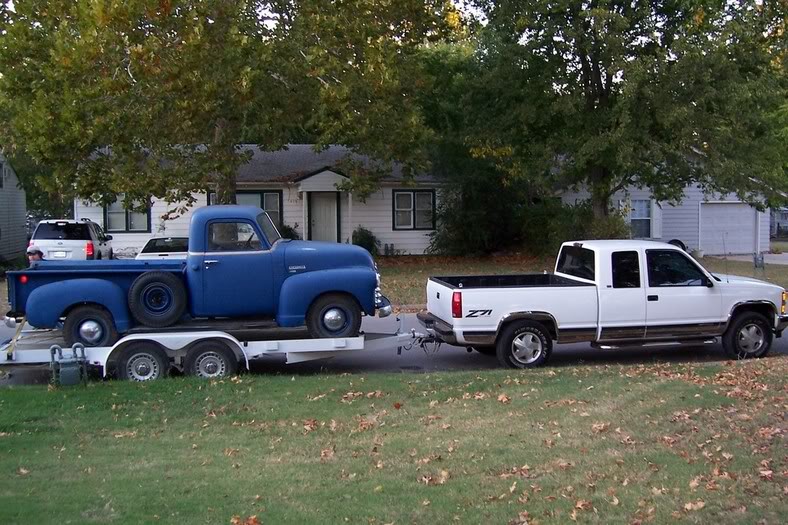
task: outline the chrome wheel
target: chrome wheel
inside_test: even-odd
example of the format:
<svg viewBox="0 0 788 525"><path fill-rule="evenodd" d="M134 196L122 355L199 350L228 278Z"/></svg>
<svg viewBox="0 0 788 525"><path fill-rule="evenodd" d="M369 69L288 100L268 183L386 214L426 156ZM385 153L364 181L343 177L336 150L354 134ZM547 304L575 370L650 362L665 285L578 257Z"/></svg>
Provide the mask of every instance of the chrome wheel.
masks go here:
<svg viewBox="0 0 788 525"><path fill-rule="evenodd" d="M95 344L102 340L104 334L104 330L101 324L94 320L84 320L79 326L78 330L80 339L89 344Z"/></svg>
<svg viewBox="0 0 788 525"><path fill-rule="evenodd" d="M323 313L323 325L329 330L335 332L341 330L345 326L347 321L345 313L340 308L332 308Z"/></svg>
<svg viewBox="0 0 788 525"><path fill-rule="evenodd" d="M129 379L140 382L158 379L161 374L161 370L159 362L151 355L146 353L140 353L132 356L128 361L126 367L126 375Z"/></svg>
<svg viewBox="0 0 788 525"><path fill-rule="evenodd" d="M528 365L538 360L544 351L544 347L541 340L536 334L529 332L525 332L516 336L513 340L511 350L513 359L522 364Z"/></svg>
<svg viewBox="0 0 788 525"><path fill-rule="evenodd" d="M216 352L209 351L203 353L197 357L194 366L194 372L196 376L204 378L213 378L227 376L227 365L224 356Z"/></svg>
<svg viewBox="0 0 788 525"><path fill-rule="evenodd" d="M741 352L747 354L752 354L756 353L762 349L766 341L766 336L761 326L755 323L749 323L742 327L739 331L737 338L738 345Z"/></svg>

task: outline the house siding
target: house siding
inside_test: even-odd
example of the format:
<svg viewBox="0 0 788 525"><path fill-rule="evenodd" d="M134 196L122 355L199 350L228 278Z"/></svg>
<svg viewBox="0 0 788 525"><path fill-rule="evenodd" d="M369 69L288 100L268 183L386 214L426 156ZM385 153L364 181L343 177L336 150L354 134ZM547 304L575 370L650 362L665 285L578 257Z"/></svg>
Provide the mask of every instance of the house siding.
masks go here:
<svg viewBox="0 0 788 525"><path fill-rule="evenodd" d="M354 229L361 225L372 231L381 243L381 252L386 244L392 245L394 250L403 254L423 254L429 245L431 231L393 230L392 217L392 190L403 186L385 184L363 202L354 196L351 212L347 192L340 192L340 208L341 212L340 241L349 244ZM164 221L161 217L176 206L154 199L151 208L151 233L135 233L109 232L113 237L113 250L119 257L133 257L149 238L162 235L187 236L192 209L174 219ZM325 177L314 176L319 178L308 185L293 185L287 186L268 184L239 184L238 190L282 190L282 223L295 228L301 238L306 238L305 223L305 192L300 190L308 187L310 191L336 191L334 174L329 174ZM75 202L75 218L91 220L105 226L103 207L79 200ZM194 193L197 207L207 205L207 195ZM420 189L435 189L432 185Z"/></svg>
<svg viewBox="0 0 788 525"><path fill-rule="evenodd" d="M725 202L740 202L736 195L714 195L706 196L698 186L691 186L686 188L681 203L675 205L665 202L659 203L661 207L661 223L660 234L651 238L667 241L674 239L679 239L690 249L698 249L700 240L700 209L701 203L718 201ZM758 231L759 235L758 244L760 251L769 251L770 215L768 211L758 213ZM619 192L613 196L613 202L624 202L628 200L651 199L650 190L646 189L631 188L628 192ZM562 200L568 204L575 204L587 199L590 195L586 189L562 194Z"/></svg>
<svg viewBox="0 0 788 525"><path fill-rule="evenodd" d="M11 165L0 154L0 162L3 166L1 175L3 179L2 189L0 189L0 260L13 260L24 256L27 243L26 216L26 196L24 191L19 185L18 179Z"/></svg>

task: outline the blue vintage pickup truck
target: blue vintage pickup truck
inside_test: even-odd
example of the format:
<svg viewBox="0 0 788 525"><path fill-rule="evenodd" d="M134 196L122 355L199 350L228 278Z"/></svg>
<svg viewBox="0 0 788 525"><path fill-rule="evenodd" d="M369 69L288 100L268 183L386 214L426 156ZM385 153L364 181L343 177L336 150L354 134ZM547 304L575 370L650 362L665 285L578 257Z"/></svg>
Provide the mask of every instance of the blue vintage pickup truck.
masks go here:
<svg viewBox="0 0 788 525"><path fill-rule="evenodd" d="M274 319L279 327L296 327L306 324L312 338L358 336L362 315L390 315L390 303L380 292L380 278L371 256L365 249L351 245L282 239L268 215L261 209L248 206L211 206L195 210L190 223L189 252L186 260L154 261L138 260L88 261L73 262L41 261L24 271L8 272L8 281L11 310L4 319L10 327L25 318L30 325L40 328L61 328L68 345L78 342L90 347L111 345L123 334L136 327L165 328L186 321L199 319L209 323L229 319Z"/></svg>

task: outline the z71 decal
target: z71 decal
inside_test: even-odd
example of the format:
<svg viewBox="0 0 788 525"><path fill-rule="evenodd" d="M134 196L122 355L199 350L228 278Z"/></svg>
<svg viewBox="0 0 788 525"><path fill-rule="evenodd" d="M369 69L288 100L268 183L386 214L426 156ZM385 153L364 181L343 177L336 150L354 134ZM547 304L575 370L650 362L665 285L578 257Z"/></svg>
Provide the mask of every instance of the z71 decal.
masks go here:
<svg viewBox="0 0 788 525"><path fill-rule="evenodd" d="M468 315L466 315L466 318L473 318L490 316L493 310L489 309L484 309L486 310L469 310Z"/></svg>

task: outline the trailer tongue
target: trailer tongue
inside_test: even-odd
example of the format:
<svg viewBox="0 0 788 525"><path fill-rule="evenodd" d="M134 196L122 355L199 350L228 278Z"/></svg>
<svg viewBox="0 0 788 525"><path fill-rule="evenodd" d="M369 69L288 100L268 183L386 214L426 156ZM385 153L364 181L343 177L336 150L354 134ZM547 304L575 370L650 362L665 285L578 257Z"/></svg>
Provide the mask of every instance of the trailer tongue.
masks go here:
<svg viewBox="0 0 788 525"><path fill-rule="evenodd" d="M289 364L325 359L353 352L379 351L396 348L398 352L417 346L423 348L430 340L427 335L412 330L408 332L403 331L401 318L397 318L398 326L396 333L362 333L357 337L335 338L286 338L259 340L250 340L246 336L220 331L207 331L203 330L142 332L128 335L111 346L84 348L85 365L100 368L103 378L114 372L119 379L142 381L158 379L167 375L171 367L202 378L218 378L234 374L240 366L248 369L251 361L272 356L285 356ZM21 330L12 339L0 345L0 352L6 356L1 365L18 365L47 364L63 355L62 349L67 348L58 330ZM66 350L66 355L76 355L77 348Z"/></svg>

